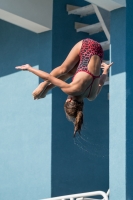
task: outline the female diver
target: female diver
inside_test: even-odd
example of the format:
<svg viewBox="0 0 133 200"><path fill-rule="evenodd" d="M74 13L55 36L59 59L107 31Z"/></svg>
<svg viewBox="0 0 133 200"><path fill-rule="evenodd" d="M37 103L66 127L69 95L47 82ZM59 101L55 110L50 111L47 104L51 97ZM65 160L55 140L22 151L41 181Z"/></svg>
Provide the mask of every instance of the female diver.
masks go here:
<svg viewBox="0 0 133 200"><path fill-rule="evenodd" d="M68 95L67 99L64 105L65 112L68 119L74 123L74 137L78 131L80 133L83 122L83 106L84 104L83 99L86 98L90 101L94 100L97 96L101 90L103 85L106 80L108 72L110 67L113 63L109 64L102 63L103 55L103 49L99 43L91 39L87 38L77 43L72 49L66 59L62 64L62 65L56 68L49 74L43 71L33 68L28 64L16 67L16 69L27 70L33 73L41 78L46 81L41 83L33 93L34 99L37 99L45 97L48 91L56 86L60 88L65 93ZM72 82L69 84L64 81L71 77L73 76ZM104 71L100 77L100 68Z"/></svg>

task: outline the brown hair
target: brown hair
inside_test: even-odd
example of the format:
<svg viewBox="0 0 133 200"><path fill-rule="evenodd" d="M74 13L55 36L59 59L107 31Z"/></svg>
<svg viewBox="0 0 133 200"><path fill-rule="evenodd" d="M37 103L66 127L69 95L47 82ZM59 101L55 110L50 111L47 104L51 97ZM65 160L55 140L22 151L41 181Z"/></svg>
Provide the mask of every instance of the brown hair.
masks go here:
<svg viewBox="0 0 133 200"><path fill-rule="evenodd" d="M71 117L74 118L74 122L73 120L74 126L74 137L78 131L79 135L80 133L83 122L83 108L84 102L79 102L75 100L74 100L70 102L68 101L69 102L65 102L64 107L67 117L70 121L72 121L71 118Z"/></svg>

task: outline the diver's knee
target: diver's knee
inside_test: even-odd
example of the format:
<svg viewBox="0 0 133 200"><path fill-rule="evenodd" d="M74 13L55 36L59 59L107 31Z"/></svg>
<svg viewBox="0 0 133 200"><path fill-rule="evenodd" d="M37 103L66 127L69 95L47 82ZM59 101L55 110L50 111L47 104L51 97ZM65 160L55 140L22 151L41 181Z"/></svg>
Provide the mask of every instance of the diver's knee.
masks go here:
<svg viewBox="0 0 133 200"><path fill-rule="evenodd" d="M69 72L68 68L64 65L60 65L62 66L59 66L60 74L63 74L61 75L68 73Z"/></svg>

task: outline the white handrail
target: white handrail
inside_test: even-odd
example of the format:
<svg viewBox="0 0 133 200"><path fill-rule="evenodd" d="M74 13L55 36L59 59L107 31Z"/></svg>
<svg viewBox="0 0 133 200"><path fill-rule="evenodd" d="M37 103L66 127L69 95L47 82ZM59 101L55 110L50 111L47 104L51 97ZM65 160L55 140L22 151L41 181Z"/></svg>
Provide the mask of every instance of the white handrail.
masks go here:
<svg viewBox="0 0 133 200"><path fill-rule="evenodd" d="M85 197L89 197L101 195L104 199L104 200L108 200L108 196L105 192L101 191L93 191L95 192L91 192L85 193L75 194L63 196L56 197L44 199L41 200L64 200L68 199L73 200L74 198Z"/></svg>

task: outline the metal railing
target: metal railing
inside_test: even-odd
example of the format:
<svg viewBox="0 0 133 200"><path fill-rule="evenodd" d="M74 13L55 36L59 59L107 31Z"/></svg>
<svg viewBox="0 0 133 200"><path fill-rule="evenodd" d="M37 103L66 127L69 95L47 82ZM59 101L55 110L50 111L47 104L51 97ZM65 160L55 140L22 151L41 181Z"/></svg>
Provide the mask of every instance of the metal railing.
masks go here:
<svg viewBox="0 0 133 200"><path fill-rule="evenodd" d="M109 191L109 189L107 193L106 193L102 191L97 191L84 193L76 194L69 195L56 197L45 199L41 199L44 200L68 200L68 199L72 200L76 199L77 200L98 200L100 199L89 198L87 197L101 196L104 198L101 200L108 200Z"/></svg>

